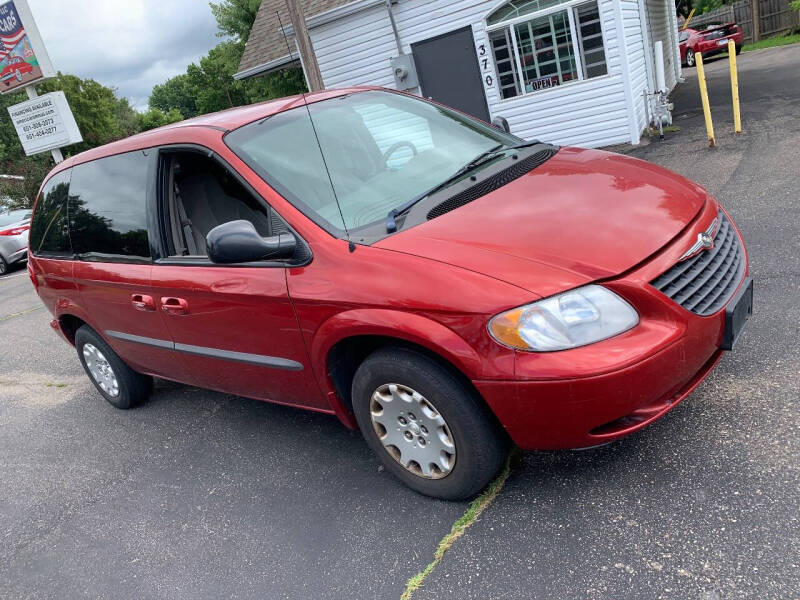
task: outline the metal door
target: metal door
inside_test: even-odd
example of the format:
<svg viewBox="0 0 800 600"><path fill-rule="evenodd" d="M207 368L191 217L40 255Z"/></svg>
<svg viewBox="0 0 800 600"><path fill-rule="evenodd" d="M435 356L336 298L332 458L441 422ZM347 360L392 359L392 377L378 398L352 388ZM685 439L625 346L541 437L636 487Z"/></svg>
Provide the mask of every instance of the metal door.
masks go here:
<svg viewBox="0 0 800 600"><path fill-rule="evenodd" d="M421 89L423 96L445 104L488 122L490 118L478 61L472 29L468 26L430 39L415 43L411 45Z"/></svg>

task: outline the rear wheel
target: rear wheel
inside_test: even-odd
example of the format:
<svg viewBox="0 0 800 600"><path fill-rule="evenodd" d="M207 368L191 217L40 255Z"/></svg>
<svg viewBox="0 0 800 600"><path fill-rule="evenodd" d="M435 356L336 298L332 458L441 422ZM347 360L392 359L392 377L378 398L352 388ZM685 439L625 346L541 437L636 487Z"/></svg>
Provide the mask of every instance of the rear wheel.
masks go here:
<svg viewBox="0 0 800 600"><path fill-rule="evenodd" d="M402 348L376 350L359 366L354 377L352 393L354 411L362 433L370 446L390 472L414 490L426 495L449 500L458 500L472 497L492 480L507 455L508 444L504 434L475 392L457 378L450 370L414 350Z"/></svg>
<svg viewBox="0 0 800 600"><path fill-rule="evenodd" d="M84 325L79 327L75 335L75 345L81 363L90 379L97 389L110 404L121 409L128 409L149 396L152 390L152 378L136 372L126 365L122 360L100 336L88 326Z"/></svg>
<svg viewBox="0 0 800 600"><path fill-rule="evenodd" d="M8 265L1 255L0 258L0 276L2 276L6 274L8 269Z"/></svg>
<svg viewBox="0 0 800 600"><path fill-rule="evenodd" d="M687 49L686 54L686 62L687 66L691 67L695 66L695 54L693 50L691 49Z"/></svg>

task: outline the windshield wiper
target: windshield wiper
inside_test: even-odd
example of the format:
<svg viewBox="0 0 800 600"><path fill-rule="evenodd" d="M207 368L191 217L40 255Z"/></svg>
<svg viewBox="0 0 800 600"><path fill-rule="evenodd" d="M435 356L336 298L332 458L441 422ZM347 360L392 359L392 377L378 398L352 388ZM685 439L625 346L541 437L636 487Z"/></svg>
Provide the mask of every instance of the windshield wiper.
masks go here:
<svg viewBox="0 0 800 600"><path fill-rule="evenodd" d="M520 149L536 145L542 143L538 140L529 140L512 146L508 146L507 149Z"/></svg>
<svg viewBox="0 0 800 600"><path fill-rule="evenodd" d="M468 172L487 162L494 159L496 152L506 146L503 144L499 144L483 152L475 157L443 181L413 198L406 203L390 211L387 216L386 223L386 227L387 233L391 233L397 230L396 217L408 211L416 204L425 198L446 187Z"/></svg>

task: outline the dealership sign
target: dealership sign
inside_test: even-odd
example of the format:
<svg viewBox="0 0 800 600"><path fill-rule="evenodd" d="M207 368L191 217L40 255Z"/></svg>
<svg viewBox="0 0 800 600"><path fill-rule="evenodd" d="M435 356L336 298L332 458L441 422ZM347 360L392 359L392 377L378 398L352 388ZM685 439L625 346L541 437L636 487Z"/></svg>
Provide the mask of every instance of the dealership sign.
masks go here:
<svg viewBox="0 0 800 600"><path fill-rule="evenodd" d="M28 156L70 144L81 142L82 138L63 91L55 91L9 107L8 110L25 152Z"/></svg>
<svg viewBox="0 0 800 600"><path fill-rule="evenodd" d="M55 72L34 21L26 0L11 0L4 2L0 1L0 93L6 93L38 81L55 76Z"/></svg>

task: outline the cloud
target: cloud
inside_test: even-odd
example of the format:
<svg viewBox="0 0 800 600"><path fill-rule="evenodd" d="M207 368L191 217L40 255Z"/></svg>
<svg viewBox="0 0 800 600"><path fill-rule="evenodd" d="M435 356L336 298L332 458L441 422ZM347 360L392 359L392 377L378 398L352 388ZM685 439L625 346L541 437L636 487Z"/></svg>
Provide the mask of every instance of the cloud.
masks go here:
<svg viewBox="0 0 800 600"><path fill-rule="evenodd" d="M185 72L187 65L198 60L220 41L216 36L216 23L206 0L58 0L28 0L55 69L85 78L92 78L107 86L117 88L120 96L127 97L135 109L145 109L153 86L175 75Z"/></svg>

